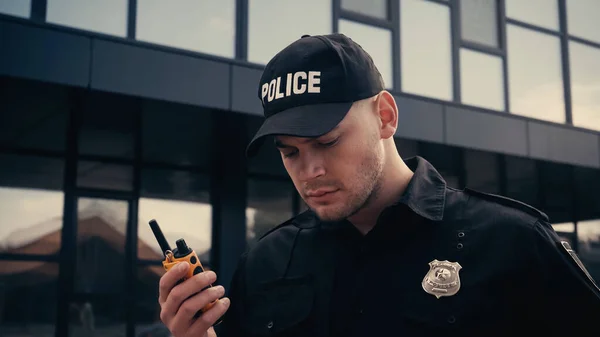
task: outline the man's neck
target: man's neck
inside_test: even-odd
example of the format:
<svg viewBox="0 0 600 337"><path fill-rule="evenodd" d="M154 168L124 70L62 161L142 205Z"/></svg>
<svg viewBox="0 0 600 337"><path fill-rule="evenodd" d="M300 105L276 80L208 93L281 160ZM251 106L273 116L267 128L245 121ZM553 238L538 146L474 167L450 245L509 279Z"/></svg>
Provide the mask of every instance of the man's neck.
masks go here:
<svg viewBox="0 0 600 337"><path fill-rule="evenodd" d="M382 176L377 193L373 197L364 208L347 219L365 236L375 226L380 214L384 209L397 202L401 197L413 176L413 172L408 168L400 157L399 162L387 169Z"/></svg>

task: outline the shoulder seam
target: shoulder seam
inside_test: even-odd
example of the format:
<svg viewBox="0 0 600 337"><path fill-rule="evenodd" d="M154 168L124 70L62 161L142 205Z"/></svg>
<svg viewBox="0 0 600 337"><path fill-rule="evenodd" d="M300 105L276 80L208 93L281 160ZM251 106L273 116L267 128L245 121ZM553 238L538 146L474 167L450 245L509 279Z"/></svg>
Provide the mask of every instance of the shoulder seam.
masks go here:
<svg viewBox="0 0 600 337"><path fill-rule="evenodd" d="M532 206L518 200L513 199L503 196L495 194L482 192L468 188L464 188L464 191L468 194L472 194L477 196L485 200L498 202L500 204L517 209L533 217L538 221L541 220L546 222L550 221L549 220L548 216L543 212Z"/></svg>
<svg viewBox="0 0 600 337"><path fill-rule="evenodd" d="M292 224L295 218L294 216L286 221L270 229L261 236L257 241L260 241L268 235L272 233L278 229L286 226Z"/></svg>

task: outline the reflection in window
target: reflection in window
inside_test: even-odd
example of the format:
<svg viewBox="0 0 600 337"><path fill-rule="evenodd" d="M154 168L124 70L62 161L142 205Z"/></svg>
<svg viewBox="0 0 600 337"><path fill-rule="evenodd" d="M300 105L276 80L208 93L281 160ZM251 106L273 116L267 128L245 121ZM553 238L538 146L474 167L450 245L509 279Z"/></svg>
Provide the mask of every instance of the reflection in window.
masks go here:
<svg viewBox="0 0 600 337"><path fill-rule="evenodd" d="M84 1L78 0L47 0L47 22L71 27L81 29L123 37L127 36L128 0L122 0Z"/></svg>
<svg viewBox="0 0 600 337"><path fill-rule="evenodd" d="M0 1L0 13L25 18L29 18L30 16L31 4L31 0L11 0L7 1Z"/></svg>
<svg viewBox="0 0 600 337"><path fill-rule="evenodd" d="M157 162L181 166L188 165L208 167L211 147L207 145L212 143L213 135L211 128L212 124L211 115L197 107L180 104L145 100L143 104L142 125L142 157L145 162ZM177 118L172 118L173 113L177 113Z"/></svg>
<svg viewBox="0 0 600 337"><path fill-rule="evenodd" d="M562 223L552 224L553 229L557 232L566 233L574 233L575 229L575 227L574 223L570 222L566 222L568 223Z"/></svg>
<svg viewBox="0 0 600 337"><path fill-rule="evenodd" d="M391 31L387 29L382 28L342 19L340 19L338 24L339 32L349 37L361 46L366 52L370 54L375 64L383 78L386 88L393 88L393 73L392 50L392 44Z"/></svg>
<svg viewBox="0 0 600 337"><path fill-rule="evenodd" d="M162 266L137 266L137 279L135 297L136 298L134 312L136 313L135 317L135 336L143 337L144 336L170 336L172 335L160 319L160 306L157 300L159 295L157 285L160 281L160 276L164 275L164 270Z"/></svg>
<svg viewBox="0 0 600 337"><path fill-rule="evenodd" d="M1 336L23 336L50 337L55 336L55 328L59 266L56 262L36 261L12 261L0 260L0 309L0 326Z"/></svg>
<svg viewBox="0 0 600 337"><path fill-rule="evenodd" d="M573 124L576 126L600 131L600 49L595 48L571 41L569 44L569 54L571 78L572 112Z"/></svg>
<svg viewBox="0 0 600 337"><path fill-rule="evenodd" d="M127 191L131 191L133 187L133 170L132 166L89 161L81 161L78 163L77 184L80 187L98 189Z"/></svg>
<svg viewBox="0 0 600 337"><path fill-rule="evenodd" d="M61 190L63 186L64 162L60 159L16 155L0 154L0 252L12 254L58 254L60 250L64 193Z"/></svg>
<svg viewBox="0 0 600 337"><path fill-rule="evenodd" d="M498 39L497 0L460 0L460 15L462 39L468 41L473 42L492 47L498 47L499 43Z"/></svg>
<svg viewBox="0 0 600 337"><path fill-rule="evenodd" d="M505 9L507 18L509 18L552 30L558 31L559 27L558 4L557 0L529 0L525 1L521 0L505 0Z"/></svg>
<svg viewBox="0 0 600 337"><path fill-rule="evenodd" d="M4 77L0 79L0 138L0 145L12 148L21 148L65 152L65 141L69 108L69 93L67 88L40 82ZM9 1L14 4L20 1Z"/></svg>
<svg viewBox="0 0 600 337"><path fill-rule="evenodd" d="M503 111L505 107L504 100L504 86L502 66L502 59L499 57L462 48L460 52L461 90L461 101L465 104Z"/></svg>
<svg viewBox="0 0 600 337"><path fill-rule="evenodd" d="M63 203L64 193L56 191L33 189L10 188L0 187L0 252L10 254L59 254L61 242Z"/></svg>
<svg viewBox="0 0 600 337"><path fill-rule="evenodd" d="M570 0L566 1L568 32L570 35L600 43L600 1L594 0Z"/></svg>
<svg viewBox="0 0 600 337"><path fill-rule="evenodd" d="M69 337L109 336L107 337L126 336L126 323L127 311L126 313L127 304L124 297L120 295L105 295L82 299L69 303Z"/></svg>
<svg viewBox="0 0 600 337"><path fill-rule="evenodd" d="M576 166L573 168L574 188L577 205L577 214L580 219L586 219L595 218L600 215L600 194L597 192L600 191L600 170L595 168Z"/></svg>
<svg viewBox="0 0 600 337"><path fill-rule="evenodd" d="M64 160L60 158L51 158L32 156L4 154L0 154L0 186L23 188L58 190L62 190L63 186Z"/></svg>
<svg viewBox="0 0 600 337"><path fill-rule="evenodd" d="M388 19L388 0L372 0L368 1L360 0L341 0L341 5L342 9L364 14L370 16L382 19Z"/></svg>
<svg viewBox="0 0 600 337"><path fill-rule="evenodd" d="M580 258L594 279L598 282L600 282L600 219L595 220L581 221L577 223L578 251Z"/></svg>
<svg viewBox="0 0 600 337"><path fill-rule="evenodd" d="M332 7L331 0L306 0L302 1L290 0L248 0L248 61L261 64L265 64L282 49L293 42L301 38L305 34L314 35L331 33L332 27Z"/></svg>
<svg viewBox="0 0 600 337"><path fill-rule="evenodd" d="M507 184L506 191L506 196L523 202L531 205L537 208L541 208L541 202L539 199L538 172L536 168L536 162L532 159L507 155L505 158L505 168Z"/></svg>
<svg viewBox="0 0 600 337"><path fill-rule="evenodd" d="M185 171L154 169L143 169L142 174L142 197L139 201L138 226L138 259L162 261L163 256L157 241L149 227L149 221L155 218L171 247L175 247L176 240L183 238L186 242L196 253L202 262L209 262L212 237L212 209L209 197L209 177L204 175Z"/></svg>
<svg viewBox="0 0 600 337"><path fill-rule="evenodd" d="M232 58L235 56L235 0L208 1L180 0L175 2L156 0L137 1L136 39L140 40L180 48Z"/></svg>
<svg viewBox="0 0 600 337"><path fill-rule="evenodd" d="M248 182L248 208L246 209L247 229L247 243L252 246L264 233L292 217L293 194L296 193L292 183L284 181L269 181L250 179Z"/></svg>
<svg viewBox="0 0 600 337"><path fill-rule="evenodd" d="M565 123L564 95L563 88L559 38L512 25L507 25L507 60L510 104L509 111L515 114L553 122Z"/></svg>
<svg viewBox="0 0 600 337"><path fill-rule="evenodd" d="M159 245L149 226L149 220L156 219L170 245L174 249L176 240L183 238L190 248L194 250L201 261L209 261L212 235L212 212L211 205L207 203L173 200L168 200L145 198L141 198L139 202L138 247L138 258L148 260L160 260L164 258Z"/></svg>
<svg viewBox="0 0 600 337"><path fill-rule="evenodd" d="M466 175L466 183L467 187L484 192L497 194L500 192L500 188L498 166L498 159L497 154L493 153L473 150L465 150L464 155Z"/></svg>
<svg viewBox="0 0 600 337"><path fill-rule="evenodd" d="M400 8L400 28L402 91L415 94L446 100L452 100L453 95L452 80L450 13L449 6L421 0L402 0Z"/></svg>
<svg viewBox="0 0 600 337"><path fill-rule="evenodd" d="M79 143L78 150L80 154L105 156L132 159L134 156L134 143L137 118L135 111L137 111L137 103L133 98L119 95L96 92L90 92L85 97L83 105L81 120L81 129L79 133Z"/></svg>
<svg viewBox="0 0 600 337"><path fill-rule="evenodd" d="M455 147L429 142L418 142L417 148L418 150L417 155L422 157L429 162L435 167L446 182L448 186L461 189L459 177L462 173L464 164L460 161L462 149ZM403 158L407 158L405 154Z"/></svg>
<svg viewBox="0 0 600 337"><path fill-rule="evenodd" d="M77 238L75 280L75 291L83 293L118 293L124 289L125 281L124 272L114 272L118 271L124 271L126 232L128 217L128 201L90 198L80 198L77 205L78 211Z"/></svg>
<svg viewBox="0 0 600 337"><path fill-rule="evenodd" d="M573 166L551 162L538 162L540 183L543 187L543 192L544 204L543 209L549 213L558 211L559 212L566 212L570 211L573 200L572 175L573 174L572 167ZM556 217L551 216L554 222L560 221Z"/></svg>

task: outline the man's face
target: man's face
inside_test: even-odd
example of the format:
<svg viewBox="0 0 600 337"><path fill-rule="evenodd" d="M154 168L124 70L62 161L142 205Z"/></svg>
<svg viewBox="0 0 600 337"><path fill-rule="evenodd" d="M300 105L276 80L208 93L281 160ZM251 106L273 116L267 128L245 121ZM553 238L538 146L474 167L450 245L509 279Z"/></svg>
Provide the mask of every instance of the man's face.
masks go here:
<svg viewBox="0 0 600 337"><path fill-rule="evenodd" d="M340 124L329 133L315 139L284 136L276 137L276 145L280 151L284 165L296 188L308 206L324 221L337 221L353 215L366 205L377 190L383 166L383 150L376 115L373 111L372 100L354 105Z"/></svg>

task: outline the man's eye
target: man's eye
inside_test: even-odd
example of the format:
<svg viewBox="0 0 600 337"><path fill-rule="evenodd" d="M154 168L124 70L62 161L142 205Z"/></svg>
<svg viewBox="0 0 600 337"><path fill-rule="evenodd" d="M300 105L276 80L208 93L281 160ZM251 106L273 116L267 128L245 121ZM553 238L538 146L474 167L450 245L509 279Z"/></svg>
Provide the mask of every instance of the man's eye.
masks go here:
<svg viewBox="0 0 600 337"><path fill-rule="evenodd" d="M298 152L296 151L291 151L283 153L284 158L289 158L293 156Z"/></svg>
<svg viewBox="0 0 600 337"><path fill-rule="evenodd" d="M332 141L324 143L320 143L321 146L326 147L330 147L334 145L338 142L339 138L337 138Z"/></svg>

